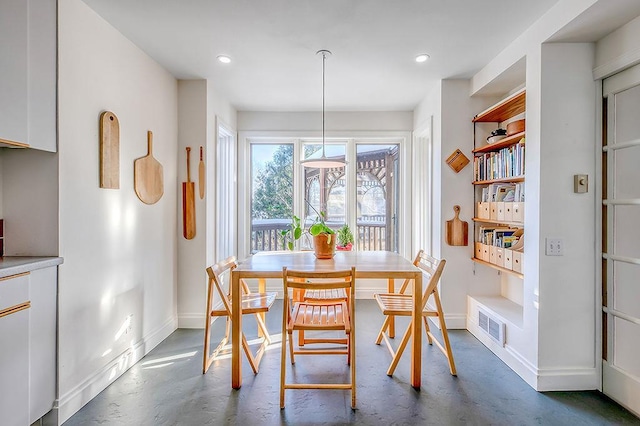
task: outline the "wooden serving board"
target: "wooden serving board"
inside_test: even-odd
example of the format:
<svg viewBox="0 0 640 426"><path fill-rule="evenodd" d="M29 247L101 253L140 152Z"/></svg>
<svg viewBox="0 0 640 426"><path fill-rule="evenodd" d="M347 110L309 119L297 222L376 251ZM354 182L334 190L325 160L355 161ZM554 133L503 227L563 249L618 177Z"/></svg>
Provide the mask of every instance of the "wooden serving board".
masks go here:
<svg viewBox="0 0 640 426"><path fill-rule="evenodd" d="M196 231L195 210L195 183L190 180L190 153L191 147L186 147L187 157L187 182L182 182L183 198L183 236L187 239L194 239Z"/></svg>
<svg viewBox="0 0 640 426"><path fill-rule="evenodd" d="M111 189L119 189L119 121L115 114L109 111L106 111L101 114L99 122L100 144L100 188Z"/></svg>
<svg viewBox="0 0 640 426"><path fill-rule="evenodd" d="M468 223L459 219L460 206L456 205L453 208L455 215L453 219L446 221L446 244L453 246L468 246Z"/></svg>
<svg viewBox="0 0 640 426"><path fill-rule="evenodd" d="M146 204L154 204L162 198L164 192L163 179L163 166L153 156L153 135L151 131L148 131L148 153L146 156L139 158L134 161L134 189L139 199Z"/></svg>
<svg viewBox="0 0 640 426"><path fill-rule="evenodd" d="M199 173L199 181L198 186L200 199L204 199L205 191L205 164L203 160L203 148L204 147L200 146L200 150Z"/></svg>

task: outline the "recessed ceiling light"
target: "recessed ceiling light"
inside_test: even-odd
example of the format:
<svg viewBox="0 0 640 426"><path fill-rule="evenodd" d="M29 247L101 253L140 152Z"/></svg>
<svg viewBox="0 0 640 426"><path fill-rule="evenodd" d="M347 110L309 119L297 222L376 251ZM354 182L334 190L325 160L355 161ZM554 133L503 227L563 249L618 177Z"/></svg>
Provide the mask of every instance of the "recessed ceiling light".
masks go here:
<svg viewBox="0 0 640 426"><path fill-rule="evenodd" d="M417 56L416 55L415 61L419 63L421 63L426 61L431 57L427 54L421 54Z"/></svg>
<svg viewBox="0 0 640 426"><path fill-rule="evenodd" d="M231 62L231 58L225 55L218 55L217 58L219 61L226 64Z"/></svg>

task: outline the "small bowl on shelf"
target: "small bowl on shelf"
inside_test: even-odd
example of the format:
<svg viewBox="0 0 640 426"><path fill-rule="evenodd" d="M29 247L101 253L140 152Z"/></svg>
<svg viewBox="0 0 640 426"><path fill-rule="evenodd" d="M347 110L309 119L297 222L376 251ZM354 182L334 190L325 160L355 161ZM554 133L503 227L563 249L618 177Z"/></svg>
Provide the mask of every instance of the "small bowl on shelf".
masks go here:
<svg viewBox="0 0 640 426"><path fill-rule="evenodd" d="M507 137L506 135L496 135L492 136L489 136L487 139L487 143L489 144L493 144Z"/></svg>

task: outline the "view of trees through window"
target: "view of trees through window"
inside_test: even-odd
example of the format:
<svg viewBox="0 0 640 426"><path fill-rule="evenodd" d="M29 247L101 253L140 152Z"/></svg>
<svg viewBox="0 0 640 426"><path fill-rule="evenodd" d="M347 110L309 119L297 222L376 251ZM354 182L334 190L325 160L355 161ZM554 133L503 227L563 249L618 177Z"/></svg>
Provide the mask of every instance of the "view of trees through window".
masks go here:
<svg viewBox="0 0 640 426"><path fill-rule="evenodd" d="M251 144L251 251L286 250L286 243L281 235L282 230L288 229L297 206L304 206L302 211L296 214L303 220L306 229L317 219L317 212L325 212L328 226L336 230L348 223L347 210L355 211L355 224L351 224L356 240L354 246L361 250L385 250L398 251L397 233L398 179L393 177L398 175L398 144L356 144L356 181L349 185L345 166L327 169L302 168L302 188L294 189L294 147L293 143L277 144ZM345 159L347 142L325 144L325 154L327 158ZM305 159L322 156L322 145L317 143L303 143L301 149ZM300 248L309 248L309 241L302 239ZM354 197L348 197L347 187L356 192Z"/></svg>
<svg viewBox="0 0 640 426"><path fill-rule="evenodd" d="M281 250L285 248L280 233L290 225L294 210L293 205L293 154L294 150L292 144L251 144L251 251L274 250Z"/></svg>

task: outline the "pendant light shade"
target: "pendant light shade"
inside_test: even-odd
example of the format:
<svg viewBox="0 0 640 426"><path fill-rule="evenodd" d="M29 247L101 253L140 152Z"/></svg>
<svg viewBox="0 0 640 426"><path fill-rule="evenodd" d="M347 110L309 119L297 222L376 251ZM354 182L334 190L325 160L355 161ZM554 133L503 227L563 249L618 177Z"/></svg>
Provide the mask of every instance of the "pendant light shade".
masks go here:
<svg viewBox="0 0 640 426"><path fill-rule="evenodd" d="M325 154L325 61L327 56L332 54L327 50L319 50L316 54L322 54L322 155L320 158L308 159L300 162L302 166L312 168L330 168L343 167L346 165L346 161L332 158L327 158Z"/></svg>

